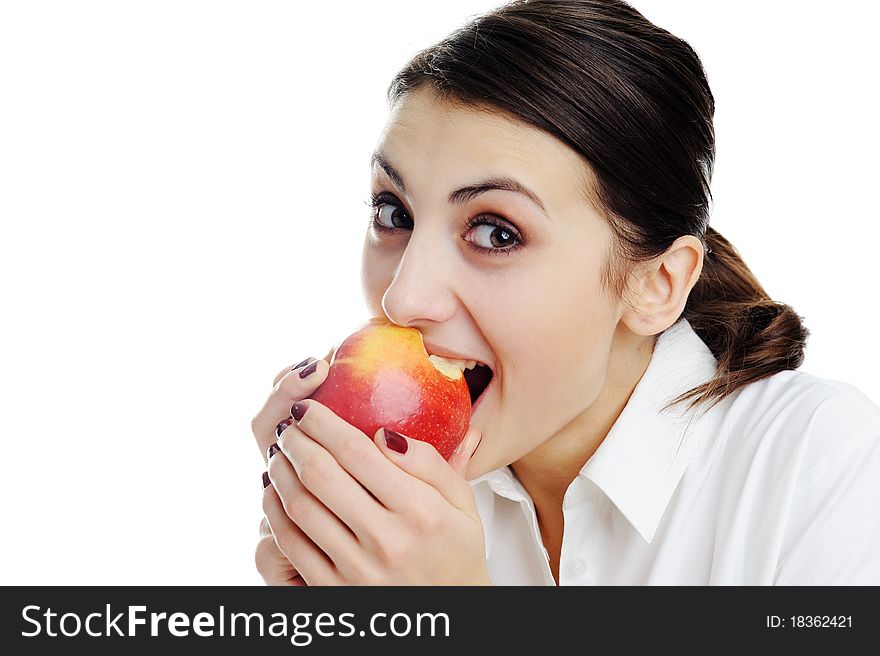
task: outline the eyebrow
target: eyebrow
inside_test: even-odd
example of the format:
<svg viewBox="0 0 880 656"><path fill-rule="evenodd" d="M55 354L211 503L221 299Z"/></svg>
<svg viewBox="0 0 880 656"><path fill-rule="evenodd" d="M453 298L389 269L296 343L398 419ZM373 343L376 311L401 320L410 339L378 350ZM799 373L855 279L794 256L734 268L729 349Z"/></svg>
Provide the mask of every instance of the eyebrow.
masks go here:
<svg viewBox="0 0 880 656"><path fill-rule="evenodd" d="M527 187L512 177L506 176L491 176L480 181L453 191L449 196L449 203L454 204L463 204L489 191L494 190L510 191L525 196L541 209L544 215L548 217L545 206L537 195ZM388 160L381 151L375 151L371 158L370 169L377 163L392 181L402 192L406 193L405 185L401 174Z"/></svg>

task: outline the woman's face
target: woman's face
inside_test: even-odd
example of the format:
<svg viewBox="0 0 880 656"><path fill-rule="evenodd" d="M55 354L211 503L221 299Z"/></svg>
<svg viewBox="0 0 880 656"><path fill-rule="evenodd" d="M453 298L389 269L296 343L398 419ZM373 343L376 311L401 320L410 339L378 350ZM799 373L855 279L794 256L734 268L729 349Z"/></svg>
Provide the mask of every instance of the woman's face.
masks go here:
<svg viewBox="0 0 880 656"><path fill-rule="evenodd" d="M372 194L381 202L370 218L392 230L384 231L370 223L364 240L362 282L368 309L376 316L385 315L397 325L419 328L430 352L462 356L490 365L495 377L470 420L482 431L483 439L466 472L470 479L513 462L545 442L586 409L599 395L605 384L613 338L622 312L600 287L600 272L611 245L611 230L584 198L583 187L590 171L577 153L551 136L528 125L487 112L457 108L440 102L429 89L406 96L394 107L379 140L371 171ZM509 189L480 190L503 177L529 190L538 200Z"/></svg>

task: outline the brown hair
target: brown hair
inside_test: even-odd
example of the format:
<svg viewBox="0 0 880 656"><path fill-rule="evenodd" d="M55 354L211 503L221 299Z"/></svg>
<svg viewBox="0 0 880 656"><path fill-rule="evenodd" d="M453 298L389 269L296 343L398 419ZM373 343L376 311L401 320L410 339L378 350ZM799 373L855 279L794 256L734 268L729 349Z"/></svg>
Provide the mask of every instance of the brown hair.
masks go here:
<svg viewBox="0 0 880 656"><path fill-rule="evenodd" d="M387 90L390 104L426 84L446 102L508 115L550 133L581 155L589 164L591 179L584 181L584 195L608 221L617 239L604 267L603 285L624 301L632 265L662 255L681 235L695 235L708 247L702 273L689 296L682 313L719 361L713 379L675 398L670 405L695 397L689 407L713 399L713 405L740 387L802 364L808 331L792 307L771 300L731 243L708 225L715 151L713 98L700 59L688 43L652 23L632 7L621 0L515 0L471 20L438 43L417 53L396 75Z"/></svg>

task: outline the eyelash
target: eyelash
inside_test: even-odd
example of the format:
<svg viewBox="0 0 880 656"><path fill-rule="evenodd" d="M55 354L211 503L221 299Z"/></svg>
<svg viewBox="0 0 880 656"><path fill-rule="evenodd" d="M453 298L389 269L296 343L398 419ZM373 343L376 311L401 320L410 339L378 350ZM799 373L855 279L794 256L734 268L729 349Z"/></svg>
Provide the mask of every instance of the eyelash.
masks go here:
<svg viewBox="0 0 880 656"><path fill-rule="evenodd" d="M470 241L465 240L469 248L476 252L491 255L509 255L523 246L524 242L519 232L513 229L510 225L495 218L490 215L480 215L468 220L465 227L467 232L478 225L491 225L502 229L508 232L517 240L516 244L502 248L488 248L479 246ZM371 224L374 229L380 232L389 233L396 232L405 228L388 228L377 221L377 210L381 205L390 204L405 212L405 208L391 194L383 193L374 194L364 203L373 209Z"/></svg>

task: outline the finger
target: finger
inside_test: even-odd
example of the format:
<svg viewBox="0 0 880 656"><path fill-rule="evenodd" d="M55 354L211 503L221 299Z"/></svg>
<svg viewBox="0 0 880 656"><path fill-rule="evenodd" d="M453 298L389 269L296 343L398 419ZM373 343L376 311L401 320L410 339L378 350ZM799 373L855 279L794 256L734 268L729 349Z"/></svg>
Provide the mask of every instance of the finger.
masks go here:
<svg viewBox="0 0 880 656"><path fill-rule="evenodd" d="M333 564L317 545L294 524L288 516L273 485L269 485L264 491L263 500L263 510L277 546L309 586L324 585L332 585L338 578Z"/></svg>
<svg viewBox="0 0 880 656"><path fill-rule="evenodd" d="M268 522L264 516L261 520L260 525L260 538L272 535L270 526L269 528Z"/></svg>
<svg viewBox="0 0 880 656"><path fill-rule="evenodd" d="M278 384L281 379L290 372L296 369L300 369L315 360L317 358L309 357L294 365L289 366L282 369L275 377L273 381L273 387Z"/></svg>
<svg viewBox="0 0 880 656"><path fill-rule="evenodd" d="M409 501L404 493L409 477L370 443L372 439L319 402L309 399L296 403L299 418L295 426L326 449L349 474L391 512L399 512L409 506Z"/></svg>
<svg viewBox="0 0 880 656"><path fill-rule="evenodd" d="M288 518L323 551L342 573L354 571L363 554L363 549L352 531L302 484L286 456L282 453L276 453L269 461L269 476Z"/></svg>
<svg viewBox="0 0 880 656"><path fill-rule="evenodd" d="M405 472L431 486L451 504L459 509L472 513L476 512L472 489L469 484L438 452L433 445L420 440L412 439L390 430L379 429L374 437L374 441L385 456ZM472 433L470 437L471 445L467 447L472 452L476 447L473 443L475 439ZM468 428L470 433L477 430Z"/></svg>
<svg viewBox="0 0 880 656"><path fill-rule="evenodd" d="M391 513L354 478L325 447L293 424L284 430L279 438L278 445L293 467L300 483L356 534L359 540L372 542L372 536L391 523ZM358 434L356 443L349 448L374 451L374 457L383 458L362 434Z"/></svg>
<svg viewBox="0 0 880 656"><path fill-rule="evenodd" d="M466 469L470 460L474 453L481 443L482 437L481 431L475 426L471 424L468 429L462 441L450 457L448 461L449 465L461 476L466 479Z"/></svg>
<svg viewBox="0 0 880 656"><path fill-rule="evenodd" d="M273 387L278 384L278 383L286 374L295 369L300 369L316 359L313 357L309 357L295 365L293 365L283 368L275 377L273 381ZM332 346L328 353L323 359L328 363L332 363L332 359L336 349L336 346Z"/></svg>
<svg viewBox="0 0 880 656"><path fill-rule="evenodd" d="M258 571L267 585L274 586L305 586L305 582L288 559L277 546L274 537L271 533L260 538L255 551L255 563Z"/></svg>
<svg viewBox="0 0 880 656"><path fill-rule="evenodd" d="M255 552L255 561L258 571L268 585L306 585L305 582L284 554L279 550L265 514L260 521L259 532L260 539Z"/></svg>
<svg viewBox="0 0 880 656"><path fill-rule="evenodd" d="M276 426L283 420L290 417L290 407L294 401L304 399L311 395L326 378L329 368L329 364L322 360L313 361L309 364L291 371L284 375L274 387L263 407L251 422L252 432L265 461L267 448L277 439L275 432ZM305 373L305 377L300 376Z"/></svg>

